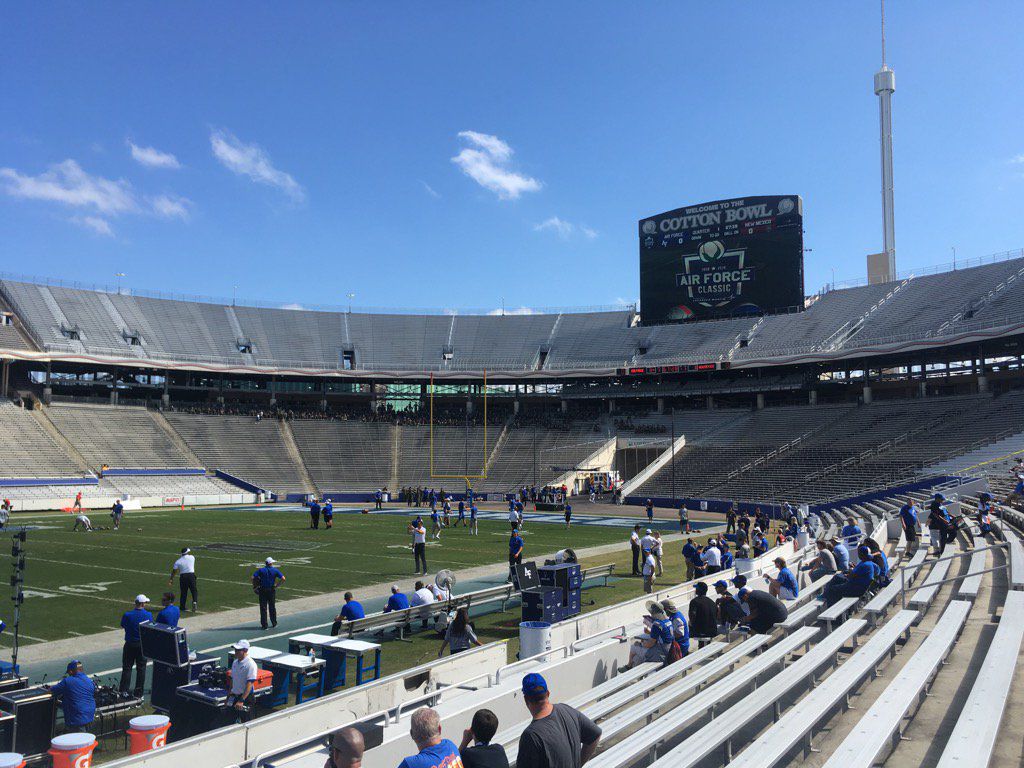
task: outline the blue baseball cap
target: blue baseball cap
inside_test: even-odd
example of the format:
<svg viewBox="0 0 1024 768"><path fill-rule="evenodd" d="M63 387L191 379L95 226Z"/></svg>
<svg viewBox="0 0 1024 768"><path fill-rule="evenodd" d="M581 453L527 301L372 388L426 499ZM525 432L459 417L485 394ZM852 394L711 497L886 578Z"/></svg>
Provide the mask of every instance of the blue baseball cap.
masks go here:
<svg viewBox="0 0 1024 768"><path fill-rule="evenodd" d="M716 588L723 588L728 589L728 583L724 580L716 580L712 586Z"/></svg>
<svg viewBox="0 0 1024 768"><path fill-rule="evenodd" d="M71 660L68 664L66 669L68 673L75 671L80 664L82 663L78 660Z"/></svg>
<svg viewBox="0 0 1024 768"><path fill-rule="evenodd" d="M522 681L522 693L528 696L538 695L548 693L548 686L543 676L537 673L530 673L525 676Z"/></svg>
<svg viewBox="0 0 1024 768"><path fill-rule="evenodd" d="M746 588L741 588L737 594L738 598L742 598L744 597L750 593L750 590Z"/></svg>
<svg viewBox="0 0 1024 768"><path fill-rule="evenodd" d="M864 545L858 547L858 554L861 558L870 557L871 552L868 546Z"/></svg>
<svg viewBox="0 0 1024 768"><path fill-rule="evenodd" d="M745 586L747 582L747 578L743 575L736 575L732 580L732 584L737 587L741 587Z"/></svg>

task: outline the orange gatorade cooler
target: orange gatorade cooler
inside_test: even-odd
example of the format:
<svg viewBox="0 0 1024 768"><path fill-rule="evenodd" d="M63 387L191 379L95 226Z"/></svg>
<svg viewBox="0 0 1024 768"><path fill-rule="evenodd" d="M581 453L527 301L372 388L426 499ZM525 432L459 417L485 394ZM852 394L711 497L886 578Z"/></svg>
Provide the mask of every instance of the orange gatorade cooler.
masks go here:
<svg viewBox="0 0 1024 768"><path fill-rule="evenodd" d="M147 715L133 718L129 721L129 728L127 732L130 740L130 754L136 754L165 746L168 732L171 724L169 718L163 715Z"/></svg>
<svg viewBox="0 0 1024 768"><path fill-rule="evenodd" d="M26 762L23 755L19 753L7 752L9 753L0 753L0 768L24 768Z"/></svg>
<svg viewBox="0 0 1024 768"><path fill-rule="evenodd" d="M52 758L53 768L91 768L92 755L97 742L94 735L87 733L70 733L54 737L51 741L51 747L48 753Z"/></svg>

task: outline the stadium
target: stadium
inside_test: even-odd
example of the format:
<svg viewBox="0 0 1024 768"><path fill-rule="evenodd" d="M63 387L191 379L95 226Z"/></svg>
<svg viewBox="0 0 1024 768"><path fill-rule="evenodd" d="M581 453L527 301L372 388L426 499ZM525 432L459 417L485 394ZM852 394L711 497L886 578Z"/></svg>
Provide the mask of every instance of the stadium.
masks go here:
<svg viewBox="0 0 1024 768"><path fill-rule="evenodd" d="M640 301L590 307L570 278L542 275L578 306L527 309L353 308L311 303L303 298L209 297L248 271L271 284L281 273L240 259L167 276L168 290L87 282L99 269L26 258L0 278L0 531L10 542L10 606L0 619L0 766L156 768L458 768L476 766L654 768L749 766L1021 766L1024 750L1024 249L896 269L891 72L886 62L882 6L882 66L873 79L880 129L882 251L864 255L845 251L832 265L864 264L866 277L809 287L812 200L800 193L746 195L742 176L728 200L661 199L662 214L624 201L635 224L628 259ZM514 170L511 148L495 136L463 131L467 147L450 162L502 201L543 184ZM305 190L256 146L211 127L212 152L224 168L303 203ZM162 215L174 200L136 195L128 181L101 181L81 190L97 216ZM0 190L38 201L78 171L60 178L0 168ZM569 270L595 269L572 249L597 231L554 219ZM130 155L148 169L196 170L128 138ZM484 286L499 268L473 266L435 279ZM384 257L372 266L394 293L413 280ZM113 189L125 207L112 214L94 202Z"/></svg>

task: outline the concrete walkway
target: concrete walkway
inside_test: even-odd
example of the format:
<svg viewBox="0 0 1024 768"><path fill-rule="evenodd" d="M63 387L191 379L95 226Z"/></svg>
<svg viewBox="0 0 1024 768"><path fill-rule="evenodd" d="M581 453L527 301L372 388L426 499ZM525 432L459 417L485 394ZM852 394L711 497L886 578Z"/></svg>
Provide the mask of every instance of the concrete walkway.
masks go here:
<svg viewBox="0 0 1024 768"><path fill-rule="evenodd" d="M254 598L252 607L199 615L183 614L182 625L188 629L190 649L221 653L241 637L265 647L286 650L288 638L297 634L329 628L342 604L342 596L336 592L309 597L280 601L277 606L278 627L266 630L260 628L258 605ZM120 674L123 633L118 630L26 646L19 651L19 666L32 682L59 679L70 659L82 660L87 674L105 677ZM456 571L456 593L461 594L506 582L508 572L506 564L493 564ZM382 582L360 588L355 594L368 614L382 610L390 593L391 583L397 583L402 592L411 593L415 580L428 577L411 576L397 582ZM620 555L628 551L625 533L623 542L592 547L576 551L580 558L589 558L604 555ZM680 535L663 536L666 543L681 540ZM536 556L538 562L553 557L554 552ZM280 591L287 595L287 583Z"/></svg>

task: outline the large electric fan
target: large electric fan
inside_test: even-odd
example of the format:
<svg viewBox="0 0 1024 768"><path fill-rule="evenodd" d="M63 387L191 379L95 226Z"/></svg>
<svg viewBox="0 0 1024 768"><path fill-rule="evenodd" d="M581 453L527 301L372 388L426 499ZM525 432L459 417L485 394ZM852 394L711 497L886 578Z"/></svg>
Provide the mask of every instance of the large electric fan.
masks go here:
<svg viewBox="0 0 1024 768"><path fill-rule="evenodd" d="M555 554L554 565L578 563L578 559L574 550L570 548L565 548L567 549L560 550Z"/></svg>
<svg viewBox="0 0 1024 768"><path fill-rule="evenodd" d="M443 569L435 575L435 585L440 589L445 591L450 599L454 587L456 583L456 576L450 569Z"/></svg>

